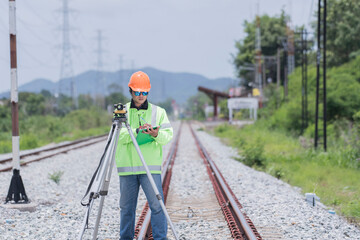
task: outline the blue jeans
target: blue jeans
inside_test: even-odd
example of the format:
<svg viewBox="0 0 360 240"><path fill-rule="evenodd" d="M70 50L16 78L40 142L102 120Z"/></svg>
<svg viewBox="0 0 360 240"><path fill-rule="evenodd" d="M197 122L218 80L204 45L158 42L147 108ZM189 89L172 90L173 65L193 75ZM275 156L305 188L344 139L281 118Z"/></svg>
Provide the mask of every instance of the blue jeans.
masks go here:
<svg viewBox="0 0 360 240"><path fill-rule="evenodd" d="M137 175L120 176L120 215L121 219L120 224L120 240L133 240L134 235L136 208L139 190L140 184L144 192L149 203L149 206L151 210L151 224L153 236L155 240L165 240L167 233L167 222L166 217L157 198L149 180L146 174L141 174ZM156 185L163 199L163 194L160 174L152 174Z"/></svg>

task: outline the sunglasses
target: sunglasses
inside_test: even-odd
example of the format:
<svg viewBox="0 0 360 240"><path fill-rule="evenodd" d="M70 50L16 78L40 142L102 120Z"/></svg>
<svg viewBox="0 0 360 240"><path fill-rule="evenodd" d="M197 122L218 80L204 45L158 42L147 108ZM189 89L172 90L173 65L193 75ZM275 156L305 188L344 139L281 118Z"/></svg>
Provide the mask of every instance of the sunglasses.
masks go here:
<svg viewBox="0 0 360 240"><path fill-rule="evenodd" d="M147 94L150 92L146 92L134 91L135 96L140 96L141 93L143 96L149 95Z"/></svg>

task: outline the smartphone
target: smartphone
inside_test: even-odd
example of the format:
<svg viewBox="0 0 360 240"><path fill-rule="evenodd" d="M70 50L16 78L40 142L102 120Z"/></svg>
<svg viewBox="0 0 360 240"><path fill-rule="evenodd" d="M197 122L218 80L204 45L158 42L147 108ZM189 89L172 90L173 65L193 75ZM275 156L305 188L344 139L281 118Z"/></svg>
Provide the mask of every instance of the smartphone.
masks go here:
<svg viewBox="0 0 360 240"><path fill-rule="evenodd" d="M157 126L151 128L155 129L153 130L157 129ZM147 129L142 130L145 132L147 132Z"/></svg>

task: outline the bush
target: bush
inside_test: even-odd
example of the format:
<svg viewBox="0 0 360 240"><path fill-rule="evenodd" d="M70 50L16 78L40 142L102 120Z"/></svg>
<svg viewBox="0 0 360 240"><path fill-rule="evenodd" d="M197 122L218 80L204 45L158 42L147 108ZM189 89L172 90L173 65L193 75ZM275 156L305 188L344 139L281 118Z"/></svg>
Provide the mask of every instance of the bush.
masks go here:
<svg viewBox="0 0 360 240"><path fill-rule="evenodd" d="M243 144L243 151L242 149L243 155L243 161L246 165L251 166L258 166L260 167L265 166L265 159L263 154L264 152L264 142L263 142L258 138L254 144Z"/></svg>
<svg viewBox="0 0 360 240"><path fill-rule="evenodd" d="M6 141L2 140L4 141L0 141L0 153L7 153L12 151L12 142L10 141Z"/></svg>
<svg viewBox="0 0 360 240"><path fill-rule="evenodd" d="M38 139L39 138L32 134L29 135L25 134L20 137L20 146L22 150L29 149L31 149L39 147Z"/></svg>

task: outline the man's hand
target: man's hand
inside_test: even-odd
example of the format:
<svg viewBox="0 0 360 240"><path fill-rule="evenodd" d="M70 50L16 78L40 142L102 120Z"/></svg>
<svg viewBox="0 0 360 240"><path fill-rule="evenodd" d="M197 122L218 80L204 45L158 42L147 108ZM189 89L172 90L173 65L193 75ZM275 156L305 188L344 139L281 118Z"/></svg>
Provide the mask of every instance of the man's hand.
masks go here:
<svg viewBox="0 0 360 240"><path fill-rule="evenodd" d="M143 133L148 134L149 134L155 138L156 137L157 137L159 129L159 127L155 128L157 129L153 129L153 127L149 124L145 123L144 125L139 127L141 129L147 129L143 131Z"/></svg>

